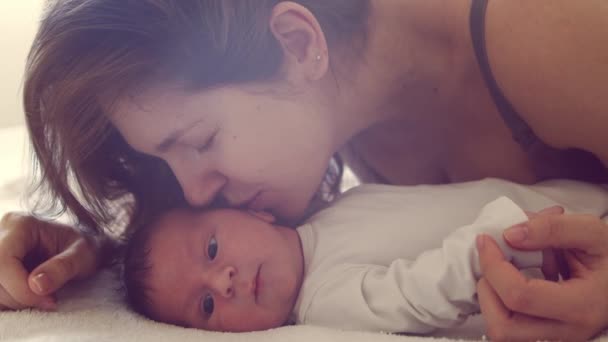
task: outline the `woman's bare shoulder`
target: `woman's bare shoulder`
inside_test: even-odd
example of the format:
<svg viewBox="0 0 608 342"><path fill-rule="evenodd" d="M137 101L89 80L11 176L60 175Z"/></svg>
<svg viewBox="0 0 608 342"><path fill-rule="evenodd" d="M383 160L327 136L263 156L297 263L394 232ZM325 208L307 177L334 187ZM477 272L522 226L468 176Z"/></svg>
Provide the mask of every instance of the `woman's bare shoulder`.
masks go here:
<svg viewBox="0 0 608 342"><path fill-rule="evenodd" d="M486 29L486 40L490 61L495 78L505 95L542 140L555 147L577 147L591 151L607 162L608 158L608 97L605 92L608 76L608 2L601 0L578 1L566 0L538 1L520 0L489 1Z"/></svg>

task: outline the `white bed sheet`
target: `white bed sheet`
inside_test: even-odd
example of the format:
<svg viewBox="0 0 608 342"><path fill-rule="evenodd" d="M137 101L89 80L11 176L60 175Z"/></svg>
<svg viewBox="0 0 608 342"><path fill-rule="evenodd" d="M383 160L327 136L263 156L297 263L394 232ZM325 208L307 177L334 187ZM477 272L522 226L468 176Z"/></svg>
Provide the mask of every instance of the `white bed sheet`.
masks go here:
<svg viewBox="0 0 608 342"><path fill-rule="evenodd" d="M13 126L11 127L0 128L0 164L0 213L21 208L24 204L20 202L26 181L26 176L28 168L28 147L26 130L24 126Z"/></svg>
<svg viewBox="0 0 608 342"><path fill-rule="evenodd" d="M59 308L57 312L47 313L31 310L15 312L0 312L0 341L19 341L36 342L59 341L64 342L79 341L192 341L205 340L235 342L246 341L307 342L346 341L350 342L367 341L387 342L394 341L467 340L483 340L483 322L479 316L473 317L464 325L458 328L437 333L432 337L425 337L342 331L308 326L290 326L263 332L235 334L206 332L198 330L181 328L153 322L133 313L126 308L121 295L117 290L120 285L111 271L104 271L91 279L72 284L58 294ZM0 129L0 154L2 162L0 169L0 214L10 210L16 210L23 208L24 202L19 200L25 185L28 156L25 128L21 126Z"/></svg>

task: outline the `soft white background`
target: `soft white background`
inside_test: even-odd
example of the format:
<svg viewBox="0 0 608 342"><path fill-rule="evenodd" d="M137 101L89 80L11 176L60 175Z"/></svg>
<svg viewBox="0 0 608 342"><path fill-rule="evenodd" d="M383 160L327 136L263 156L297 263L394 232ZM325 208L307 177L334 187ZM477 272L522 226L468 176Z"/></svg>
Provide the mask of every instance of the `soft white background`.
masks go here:
<svg viewBox="0 0 608 342"><path fill-rule="evenodd" d="M25 60L37 28L39 18L44 4L44 0L0 0L0 123L0 127L16 125L23 122L23 110L21 98ZM0 155L0 160L4 159Z"/></svg>

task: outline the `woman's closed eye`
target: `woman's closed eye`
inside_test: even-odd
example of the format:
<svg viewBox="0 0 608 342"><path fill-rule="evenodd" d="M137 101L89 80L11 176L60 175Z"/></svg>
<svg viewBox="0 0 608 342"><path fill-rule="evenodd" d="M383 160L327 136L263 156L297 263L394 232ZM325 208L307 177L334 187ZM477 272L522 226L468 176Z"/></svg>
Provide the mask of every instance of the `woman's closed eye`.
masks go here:
<svg viewBox="0 0 608 342"><path fill-rule="evenodd" d="M217 240L214 235L209 239L207 247L207 255L210 260L214 260L217 255L219 246Z"/></svg>
<svg viewBox="0 0 608 342"><path fill-rule="evenodd" d="M215 139L219 131L219 129L215 131L204 144L197 147L196 146L196 151L199 153L203 153L211 149L212 148L215 141Z"/></svg>

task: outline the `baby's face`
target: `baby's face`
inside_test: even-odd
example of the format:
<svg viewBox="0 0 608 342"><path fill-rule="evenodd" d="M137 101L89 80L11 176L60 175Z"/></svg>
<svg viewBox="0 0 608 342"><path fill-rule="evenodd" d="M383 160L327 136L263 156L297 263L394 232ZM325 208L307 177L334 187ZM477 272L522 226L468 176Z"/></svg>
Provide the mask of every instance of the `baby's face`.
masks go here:
<svg viewBox="0 0 608 342"><path fill-rule="evenodd" d="M155 319L184 326L217 331L230 331L234 332L263 330L278 327L284 324L292 310L302 281L303 260L299 238L295 230L271 225L271 217L233 210L218 210L204 213L174 211L162 218L159 227L149 241L151 269L148 282Z"/></svg>

